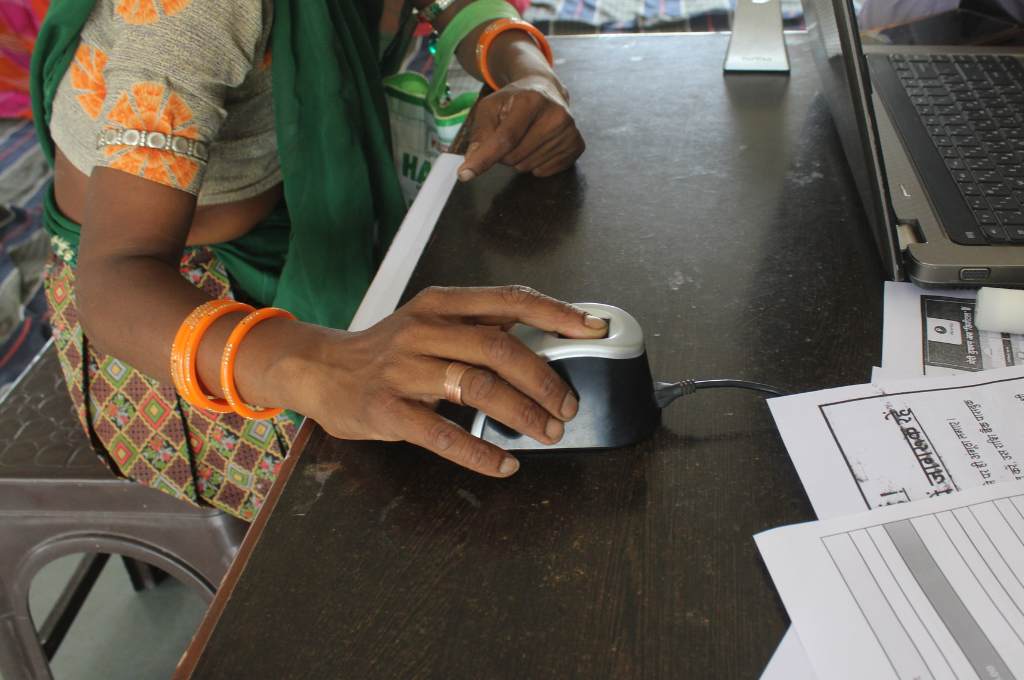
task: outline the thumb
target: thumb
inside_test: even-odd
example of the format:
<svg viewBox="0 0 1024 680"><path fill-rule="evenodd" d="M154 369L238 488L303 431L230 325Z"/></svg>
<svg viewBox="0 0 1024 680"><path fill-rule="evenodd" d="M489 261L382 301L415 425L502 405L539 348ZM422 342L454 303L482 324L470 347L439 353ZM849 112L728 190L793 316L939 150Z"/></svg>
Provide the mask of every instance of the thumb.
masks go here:
<svg viewBox="0 0 1024 680"><path fill-rule="evenodd" d="M536 114L535 110L527 106L513 106L516 97L508 96L499 105L483 102L471 129L468 146L464 162L458 172L459 179L464 182L469 181L483 173L503 158L518 145Z"/></svg>

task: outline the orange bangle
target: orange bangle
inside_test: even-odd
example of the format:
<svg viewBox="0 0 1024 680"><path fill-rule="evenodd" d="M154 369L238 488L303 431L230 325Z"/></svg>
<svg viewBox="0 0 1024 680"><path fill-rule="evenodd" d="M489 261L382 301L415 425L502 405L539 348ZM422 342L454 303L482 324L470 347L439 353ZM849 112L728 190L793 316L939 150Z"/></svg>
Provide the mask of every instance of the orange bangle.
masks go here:
<svg viewBox="0 0 1024 680"><path fill-rule="evenodd" d="M196 407L217 413L229 413L233 410L226 400L214 398L207 395L199 380L196 366L199 346L206 332L216 320L230 313L241 311L248 312L252 310L252 306L230 300L215 300L200 306L185 320L176 337L176 346L172 351L172 376L181 395L188 403Z"/></svg>
<svg viewBox="0 0 1024 680"><path fill-rule="evenodd" d="M269 307L252 312L240 321L230 335L223 351L220 370L221 386L227 402L238 415L250 419L267 419L278 415L283 412L283 408L269 408L256 410L245 404L238 391L234 379L234 372L238 348L246 335L259 323L269 318L280 317L295 319L294 315L284 309Z"/></svg>
<svg viewBox="0 0 1024 680"><path fill-rule="evenodd" d="M511 18L501 18L489 24L481 34L476 49L477 64L484 82L492 89L496 91L500 89L494 80L488 65L488 54L493 41L502 33L512 30L519 30L528 33L542 52L549 64L553 66L553 54L547 39L541 31L528 22L521 19Z"/></svg>
<svg viewBox="0 0 1024 680"><path fill-rule="evenodd" d="M185 384L187 401L192 404L217 413L229 413L233 410L228 400L212 398L206 395L200 384L196 366L199 346L205 333L216 320L228 314L235 312L252 312L253 306L237 302L232 302L209 311L198 319L190 337L186 344L183 359L184 370L183 375Z"/></svg>
<svg viewBox="0 0 1024 680"><path fill-rule="evenodd" d="M193 310L183 323L179 326L172 344L170 356L170 372L174 388L178 394L182 394L184 390L184 383L181 376L180 363L180 359L183 352L184 341L189 331L187 323L189 318L196 312Z"/></svg>
<svg viewBox="0 0 1024 680"><path fill-rule="evenodd" d="M172 343L170 358L170 371L174 387L184 399L187 391L184 374L185 370L183 362L186 346L199 319L211 311L232 303L232 300L224 299L215 299L198 306L189 314L181 324Z"/></svg>

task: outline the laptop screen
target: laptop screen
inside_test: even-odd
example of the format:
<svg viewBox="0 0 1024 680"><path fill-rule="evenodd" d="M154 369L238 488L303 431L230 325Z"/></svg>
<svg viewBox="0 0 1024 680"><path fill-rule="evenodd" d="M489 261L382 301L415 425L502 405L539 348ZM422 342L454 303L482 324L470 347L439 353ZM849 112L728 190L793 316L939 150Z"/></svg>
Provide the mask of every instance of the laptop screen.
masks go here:
<svg viewBox="0 0 1024 680"><path fill-rule="evenodd" d="M891 206L869 87L867 63L862 54L855 11L851 0L805 0L807 29L812 37L812 51L821 78L823 90L840 136L843 148L887 273L891 279L902 280L904 275Z"/></svg>
<svg viewBox="0 0 1024 680"><path fill-rule="evenodd" d="M868 29L901 24L941 13L959 9L965 9L1008 21L1024 22L1024 4L1019 0L861 0L858 4L860 8L858 14L859 24L862 29Z"/></svg>

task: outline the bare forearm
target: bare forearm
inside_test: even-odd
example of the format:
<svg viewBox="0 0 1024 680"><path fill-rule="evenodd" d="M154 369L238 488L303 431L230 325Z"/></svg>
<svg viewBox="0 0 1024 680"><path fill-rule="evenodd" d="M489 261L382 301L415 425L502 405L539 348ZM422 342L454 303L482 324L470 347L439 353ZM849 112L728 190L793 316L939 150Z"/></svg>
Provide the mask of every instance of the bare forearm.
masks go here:
<svg viewBox="0 0 1024 680"><path fill-rule="evenodd" d="M548 60L544 58L544 54L531 37L520 31L507 31L496 38L487 54L487 67L500 88L514 81L531 76L543 76L547 78L556 79L555 73L548 64ZM483 78L476 60L476 45L485 26L475 30L462 41L456 51L456 56L465 71L478 80Z"/></svg>
<svg viewBox="0 0 1024 680"><path fill-rule="evenodd" d="M557 81L556 75L531 37L522 31L507 31L495 39L488 53L488 65L492 75L499 87L530 76L541 76ZM465 70L478 79L482 78L477 62L476 47L482 27L469 36L458 47L456 55Z"/></svg>
<svg viewBox="0 0 1024 680"><path fill-rule="evenodd" d="M183 320L197 307L211 298L183 278L178 266L195 212L195 201L191 196L115 170L96 168L89 180L89 196L86 202L76 276L75 291L83 329L96 348L126 362L159 381L170 384L170 353L174 337ZM280 374L288 372L293 353L311 333L307 325L275 319L262 323L252 331L239 351L235 378L241 394L248 402L269 406L298 407L297 382ZM209 392L220 396L219 360L226 341L234 325L243 315L239 313L220 318L205 335L197 357L198 378Z"/></svg>
<svg viewBox="0 0 1024 680"><path fill-rule="evenodd" d="M174 268L165 262L152 258L135 256L82 262L79 266L76 287L77 302L86 336L97 349L127 362L153 378L169 383L169 356L172 340L180 324L192 309L209 299L201 290L187 283Z"/></svg>
<svg viewBox="0 0 1024 680"><path fill-rule="evenodd" d="M193 309L211 298L185 280L175 268L158 259L134 256L97 262L80 269L76 288L83 325L90 340L99 350L123 360L159 381L170 384L170 351L174 336L182 322ZM299 408L302 371L296 369L304 345L312 341L314 333L307 325L280 319L264 321L253 329L239 349L235 377L240 393L250 403ZM204 335L197 358L197 370L200 380L210 394L222 397L219 374L221 353L231 331L244 314L235 312L217 320Z"/></svg>

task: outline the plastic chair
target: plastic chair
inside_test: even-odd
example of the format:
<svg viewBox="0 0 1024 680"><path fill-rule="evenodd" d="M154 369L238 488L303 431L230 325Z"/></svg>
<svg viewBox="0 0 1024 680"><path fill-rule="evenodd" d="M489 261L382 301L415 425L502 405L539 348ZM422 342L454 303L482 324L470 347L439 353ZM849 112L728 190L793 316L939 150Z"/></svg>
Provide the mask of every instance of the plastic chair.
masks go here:
<svg viewBox="0 0 1024 680"><path fill-rule="evenodd" d="M7 680L50 679L49 662L110 553L122 555L137 590L153 582L162 571L195 588L209 603L249 525L219 511L207 508L197 509L163 493L114 476L98 458L75 418L54 350L48 346L0 404L0 671ZM44 565L61 556L80 553L86 554L38 633L29 608L29 591L33 578Z"/></svg>

